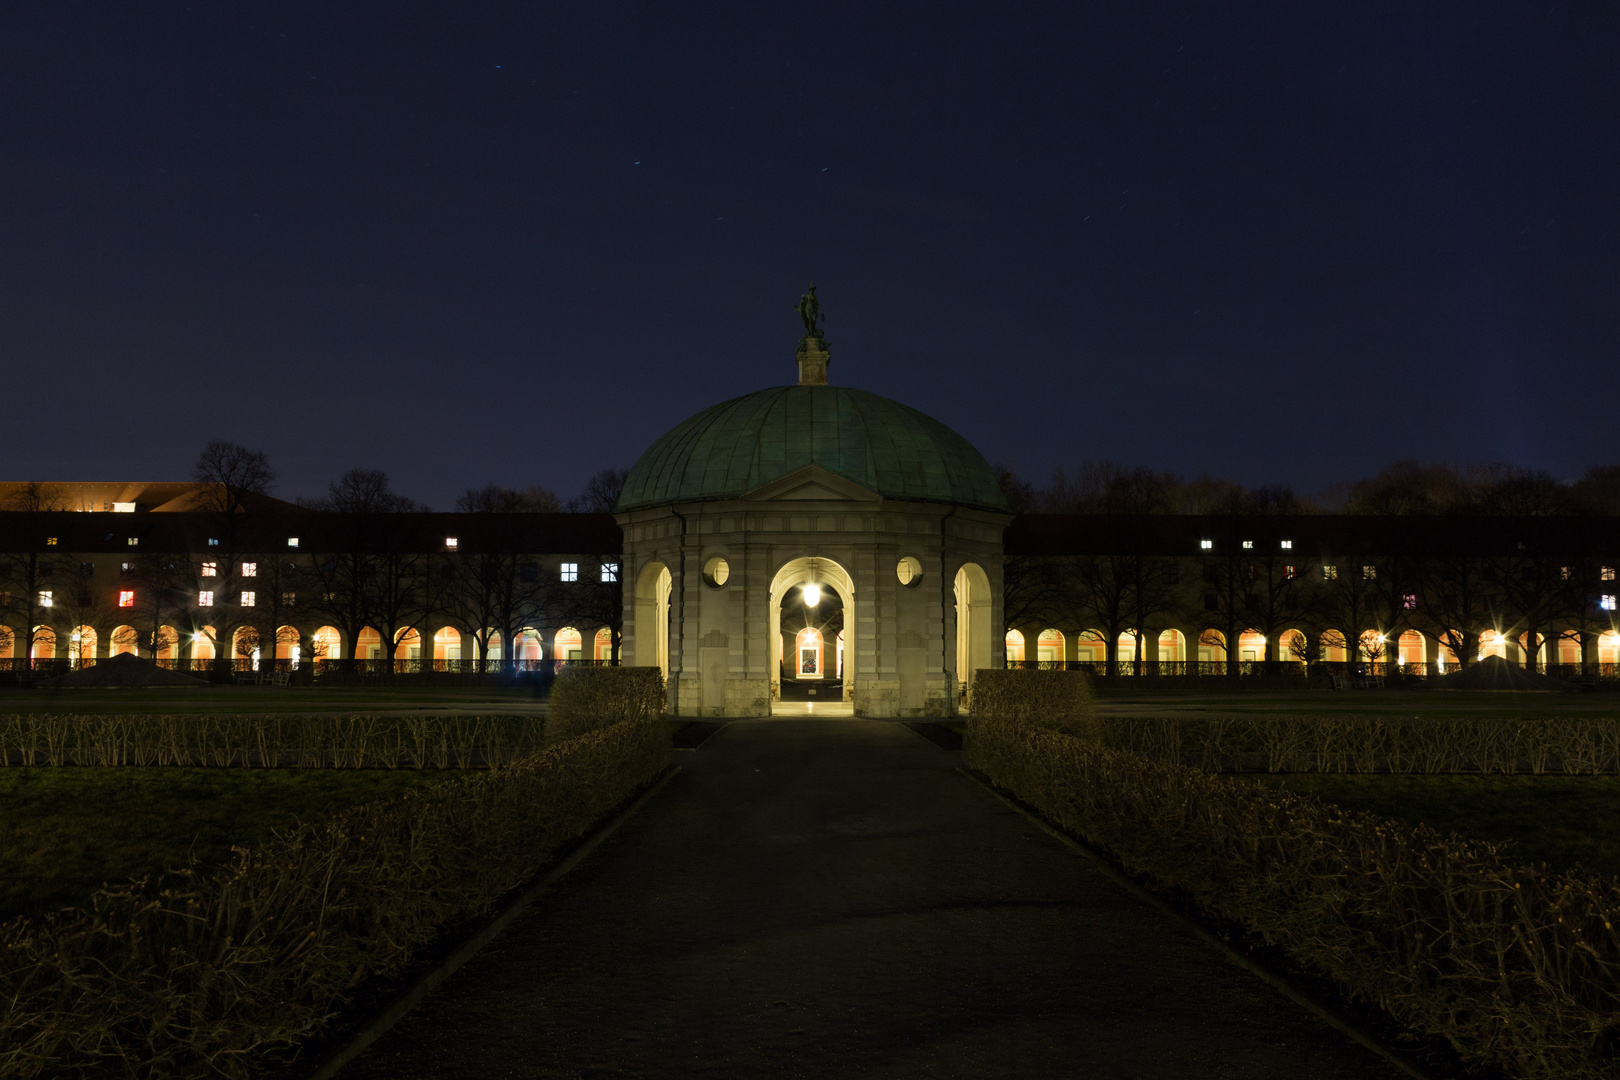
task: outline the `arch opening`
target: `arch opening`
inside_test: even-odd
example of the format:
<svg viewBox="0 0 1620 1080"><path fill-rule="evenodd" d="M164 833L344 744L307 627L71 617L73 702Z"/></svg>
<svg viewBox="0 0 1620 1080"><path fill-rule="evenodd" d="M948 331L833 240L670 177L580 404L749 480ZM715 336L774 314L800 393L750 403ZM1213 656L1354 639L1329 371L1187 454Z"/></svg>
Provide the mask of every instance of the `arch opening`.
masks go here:
<svg viewBox="0 0 1620 1080"><path fill-rule="evenodd" d="M837 664L836 640L846 628L846 617L856 598L853 578L838 561L818 556L803 556L786 561L773 575L769 596L770 637L773 653L770 696L774 705L778 701L799 701L821 705L831 702L853 701L859 707L855 681L860 643L854 650L844 649L841 677L827 675L827 643L833 642L833 663ZM806 658L799 651L798 634L807 627L816 631L814 662L818 673L807 679L802 669Z"/></svg>
<svg viewBox="0 0 1620 1080"><path fill-rule="evenodd" d="M989 577L978 563L968 562L958 570L954 582L956 625L955 671L954 675L957 702L964 707L970 702L972 685L977 671L991 668L993 660L992 599Z"/></svg>

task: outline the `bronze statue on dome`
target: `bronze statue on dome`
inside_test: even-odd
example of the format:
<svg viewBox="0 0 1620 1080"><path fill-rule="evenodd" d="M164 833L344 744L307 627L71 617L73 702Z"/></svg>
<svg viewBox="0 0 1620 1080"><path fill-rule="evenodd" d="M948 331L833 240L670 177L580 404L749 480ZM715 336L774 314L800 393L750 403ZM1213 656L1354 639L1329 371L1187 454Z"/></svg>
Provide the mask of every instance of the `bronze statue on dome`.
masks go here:
<svg viewBox="0 0 1620 1080"><path fill-rule="evenodd" d="M821 338L824 332L816 325L824 320L823 310L816 296L816 285L811 282L806 293L801 296L796 308L804 325L807 338Z"/></svg>

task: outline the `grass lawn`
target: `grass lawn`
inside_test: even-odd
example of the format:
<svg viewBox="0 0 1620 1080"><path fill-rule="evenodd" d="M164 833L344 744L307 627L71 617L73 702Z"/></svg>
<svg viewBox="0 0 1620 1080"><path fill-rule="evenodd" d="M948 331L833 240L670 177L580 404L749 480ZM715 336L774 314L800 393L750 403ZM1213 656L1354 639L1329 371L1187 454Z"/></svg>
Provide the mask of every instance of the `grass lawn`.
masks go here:
<svg viewBox="0 0 1620 1080"><path fill-rule="evenodd" d="M1592 871L1620 875L1620 777L1347 775L1341 774L1286 774L1251 778L1256 782L1281 787L1342 806L1503 845L1509 859L1568 869L1580 866Z"/></svg>
<svg viewBox="0 0 1620 1080"><path fill-rule="evenodd" d="M471 774L433 771L267 770L156 768L42 768L0 768L0 921L86 903L90 894L102 884L187 865L208 869L228 858L232 845L250 846L268 839L272 832L364 802L393 795L412 787Z"/></svg>

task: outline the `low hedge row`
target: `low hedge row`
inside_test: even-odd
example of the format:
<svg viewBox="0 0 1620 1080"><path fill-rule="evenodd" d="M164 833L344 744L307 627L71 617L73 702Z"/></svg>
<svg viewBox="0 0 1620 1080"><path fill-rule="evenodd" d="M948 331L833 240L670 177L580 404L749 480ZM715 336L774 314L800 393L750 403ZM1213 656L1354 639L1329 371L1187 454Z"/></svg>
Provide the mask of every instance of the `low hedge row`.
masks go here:
<svg viewBox="0 0 1620 1080"><path fill-rule="evenodd" d="M1142 718L1112 717L1094 719L1092 731L1105 746L1213 771L1396 773L1611 774L1620 772L1620 723L1610 718L1551 718L1523 719L1320 715L1301 717L1263 716Z"/></svg>
<svg viewBox="0 0 1620 1080"><path fill-rule="evenodd" d="M292 1057L301 1041L319 1032L364 981L401 970L415 950L452 925L482 914L669 765L668 729L656 717L618 722L538 751L514 765L350 810L318 825L305 826L254 851L240 850L234 863L207 876L186 873L99 892L90 911L68 911L34 924L23 919L0 927L0 1076L244 1076Z"/></svg>
<svg viewBox="0 0 1620 1080"><path fill-rule="evenodd" d="M302 715L207 716L147 714L54 715L49 713L0 715L0 765L25 765L344 768L462 768L511 764L545 745L542 723L537 717L450 715L434 716Z"/></svg>
<svg viewBox="0 0 1620 1080"><path fill-rule="evenodd" d="M966 763L1051 819L1117 857L1129 872L1183 891L1217 917L1234 921L1334 980L1356 997L1376 1003L1412 1030L1447 1039L1462 1056L1520 1077L1613 1078L1620 1059L1620 881L1509 864L1490 846L1345 810L1317 801L1110 747L982 707L968 720Z"/></svg>

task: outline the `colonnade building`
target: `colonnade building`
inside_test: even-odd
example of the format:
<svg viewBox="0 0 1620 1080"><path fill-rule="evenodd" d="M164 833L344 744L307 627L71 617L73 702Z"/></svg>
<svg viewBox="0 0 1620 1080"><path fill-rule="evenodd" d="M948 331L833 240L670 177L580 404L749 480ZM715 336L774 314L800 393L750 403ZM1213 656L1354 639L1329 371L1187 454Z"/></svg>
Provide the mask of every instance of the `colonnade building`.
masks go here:
<svg viewBox="0 0 1620 1080"><path fill-rule="evenodd" d="M656 666L665 674L669 709L675 715L738 716L784 711L852 712L875 717L950 716L968 705L976 672L1010 663L1088 668L1102 675L1188 678L1318 674L1328 667L1427 678L1491 655L1587 678L1612 678L1620 661L1620 534L1611 518L1275 516L1013 516L984 456L944 424L896 401L828 382L828 345L811 330L798 346L799 382L756 391L701 411L654 441L630 471L614 514L336 514L253 496L230 516L203 510L197 485L52 484L52 498L0 515L0 669L32 673L134 651L175 667L257 669L280 666L347 671L502 671L574 661ZM16 505L24 485L0 485L0 505Z"/></svg>
<svg viewBox="0 0 1620 1080"><path fill-rule="evenodd" d="M0 670L48 672L130 652L185 670L266 671L303 665L362 672L507 670L565 661L612 663L618 648L620 582L617 526L606 514L332 514L256 496L235 521L193 508L196 484L52 485L54 502L85 503L84 509L0 513ZM82 499L85 489L116 489L128 499ZM141 495L154 490L163 501L141 502Z"/></svg>

